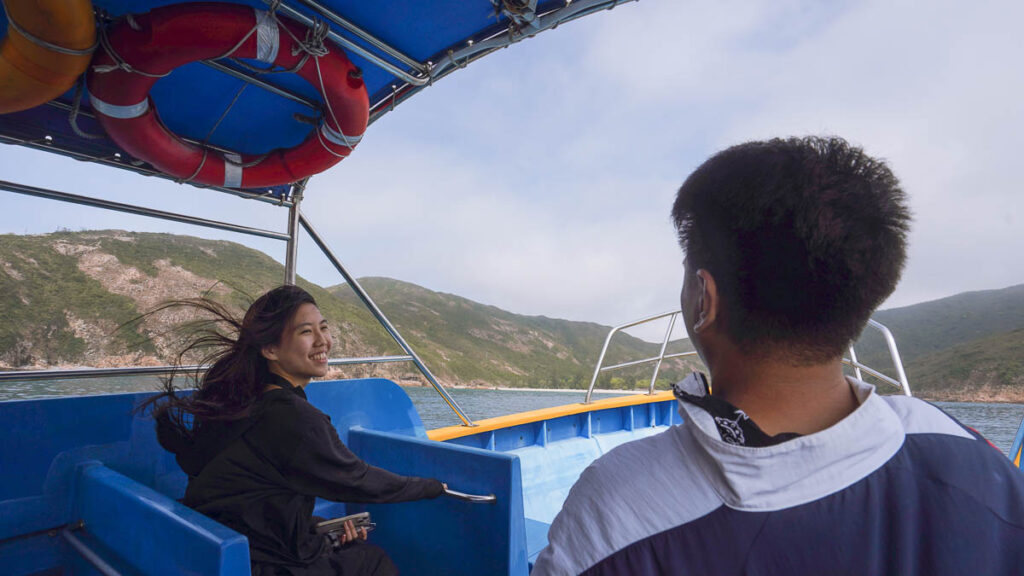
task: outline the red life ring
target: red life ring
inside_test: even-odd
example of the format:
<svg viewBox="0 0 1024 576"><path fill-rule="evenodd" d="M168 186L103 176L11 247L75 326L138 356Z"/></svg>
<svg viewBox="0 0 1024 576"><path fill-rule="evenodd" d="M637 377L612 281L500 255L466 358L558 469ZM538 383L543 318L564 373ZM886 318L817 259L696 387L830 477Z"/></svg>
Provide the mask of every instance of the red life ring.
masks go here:
<svg viewBox="0 0 1024 576"><path fill-rule="evenodd" d="M360 72L337 46L327 45L319 57L308 54L307 29L297 23L242 5L219 3L193 3L166 6L122 21L111 29L93 60L87 78L92 107L107 134L127 153L176 178L210 185L240 188L261 188L291 183L328 169L350 153L361 138L368 121L368 97ZM289 149L275 150L263 156L224 154L185 142L163 126L148 93L155 82L178 67L194 61L227 57L249 58L288 69L302 66L294 72L318 89L325 99L324 119L301 144Z"/></svg>

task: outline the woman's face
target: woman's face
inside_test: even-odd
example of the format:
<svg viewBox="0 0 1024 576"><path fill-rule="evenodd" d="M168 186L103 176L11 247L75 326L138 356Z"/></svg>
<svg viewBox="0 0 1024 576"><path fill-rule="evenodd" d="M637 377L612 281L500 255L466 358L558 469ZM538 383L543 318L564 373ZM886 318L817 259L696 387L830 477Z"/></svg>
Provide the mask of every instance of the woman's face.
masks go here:
<svg viewBox="0 0 1024 576"><path fill-rule="evenodd" d="M326 376L328 356L333 343L327 323L316 306L310 303L303 303L286 325L278 343L263 348L263 355L267 358L270 371L288 380L294 385L303 387L314 377Z"/></svg>

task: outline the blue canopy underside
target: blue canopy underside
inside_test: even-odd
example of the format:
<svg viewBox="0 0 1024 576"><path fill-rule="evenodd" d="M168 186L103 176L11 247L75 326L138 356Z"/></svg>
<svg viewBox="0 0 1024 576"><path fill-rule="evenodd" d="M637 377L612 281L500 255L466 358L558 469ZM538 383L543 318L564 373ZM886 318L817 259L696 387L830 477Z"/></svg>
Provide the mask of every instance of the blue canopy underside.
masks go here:
<svg viewBox="0 0 1024 576"><path fill-rule="evenodd" d="M320 111L247 83L198 62L175 69L171 75L157 81L150 94L162 120L170 130L184 137L241 153L260 154L276 149L292 147L304 140L314 127L309 123ZM509 23L504 15L496 15L491 0L399 0L377 1L353 0L320 0L326 7L420 63L442 58L448 51L488 37L506 29ZM90 139L77 135L70 127L67 106L42 105L31 110L0 116L0 137L41 143L47 135L56 152L92 159L111 159L120 150L108 138ZM371 105L390 99L404 81L349 50L349 58L363 70ZM128 13L137 14L177 2L160 0L94 0L94 6L114 18ZM323 100L318 90L294 74L268 74L261 79L306 97L319 105ZM103 134L97 122L87 116L79 116L79 127L90 133ZM331 29L366 48L363 40L333 24ZM538 12L566 5L564 0L539 2ZM235 2L266 10L267 5L258 0ZM70 107L74 94L73 89L57 100ZM297 1L288 5L322 19ZM87 91L81 102L85 115L91 111ZM287 194L288 186L274 188L273 195ZM6 18L0 13L0 31L6 32ZM409 67L390 58L392 64L409 72ZM211 130L230 107L219 126L211 134ZM128 163L133 159L122 157L115 162Z"/></svg>

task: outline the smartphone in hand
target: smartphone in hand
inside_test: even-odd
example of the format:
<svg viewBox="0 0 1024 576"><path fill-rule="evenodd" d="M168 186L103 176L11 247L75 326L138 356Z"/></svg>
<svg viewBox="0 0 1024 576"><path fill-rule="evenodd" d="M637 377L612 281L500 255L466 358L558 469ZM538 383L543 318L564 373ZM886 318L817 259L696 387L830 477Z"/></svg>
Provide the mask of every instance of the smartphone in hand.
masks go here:
<svg viewBox="0 0 1024 576"><path fill-rule="evenodd" d="M357 532L364 529L368 532L374 529L377 525L371 521L369 512L362 512L338 518L327 520L316 524L316 532L319 534L328 534L336 532L343 532L345 523L351 521Z"/></svg>

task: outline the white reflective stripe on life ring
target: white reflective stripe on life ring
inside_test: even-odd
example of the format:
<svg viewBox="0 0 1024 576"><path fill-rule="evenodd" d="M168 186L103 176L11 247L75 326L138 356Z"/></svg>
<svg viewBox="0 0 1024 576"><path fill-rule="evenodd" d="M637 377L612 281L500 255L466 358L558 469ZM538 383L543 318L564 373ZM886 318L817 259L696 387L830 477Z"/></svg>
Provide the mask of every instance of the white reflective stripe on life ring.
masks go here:
<svg viewBox="0 0 1024 576"><path fill-rule="evenodd" d="M149 107L149 103L148 98L134 105L116 105L105 102L90 94L90 102L93 109L98 112L108 117L120 119L130 119L140 117L148 111Z"/></svg>
<svg viewBox="0 0 1024 576"><path fill-rule="evenodd" d="M241 157L236 154L225 153L224 156L224 187L241 187L243 169L241 165L237 165L241 163Z"/></svg>
<svg viewBox="0 0 1024 576"><path fill-rule="evenodd" d="M257 48L256 59L261 62L269 64L273 64L277 57L279 49L279 33L277 23L267 11L254 10L256 19L256 24Z"/></svg>
<svg viewBox="0 0 1024 576"><path fill-rule="evenodd" d="M337 145L346 147L353 148L360 142L363 135L361 134L357 136L349 136L333 129L325 122L321 126L321 131L324 137L329 141Z"/></svg>

